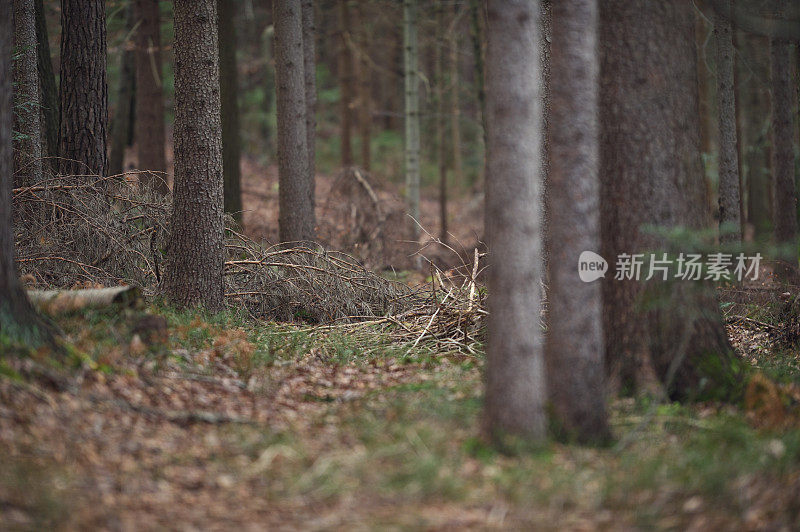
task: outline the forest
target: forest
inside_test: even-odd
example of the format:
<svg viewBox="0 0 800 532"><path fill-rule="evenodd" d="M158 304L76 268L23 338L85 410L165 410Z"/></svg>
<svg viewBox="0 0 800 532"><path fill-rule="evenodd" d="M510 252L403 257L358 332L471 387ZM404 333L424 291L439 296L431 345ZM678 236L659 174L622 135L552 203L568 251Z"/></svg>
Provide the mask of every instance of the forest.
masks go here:
<svg viewBox="0 0 800 532"><path fill-rule="evenodd" d="M0 3L0 530L653 530L799 530L800 520L800 2L787 0L5 0Z"/></svg>

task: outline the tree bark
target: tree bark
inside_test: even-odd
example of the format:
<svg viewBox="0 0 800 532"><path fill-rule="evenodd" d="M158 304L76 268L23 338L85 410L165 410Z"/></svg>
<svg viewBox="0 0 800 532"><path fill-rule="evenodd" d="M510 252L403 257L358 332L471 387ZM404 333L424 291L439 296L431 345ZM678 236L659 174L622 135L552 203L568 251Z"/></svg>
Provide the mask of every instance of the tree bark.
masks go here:
<svg viewBox="0 0 800 532"><path fill-rule="evenodd" d="M405 144L404 157L407 212L410 217L409 224L410 239L414 242L418 240L420 231L418 223L420 216L419 206L420 196L420 137L418 52L417 33L417 0L403 0L404 83L405 97L404 113L405 117Z"/></svg>
<svg viewBox="0 0 800 532"><path fill-rule="evenodd" d="M219 20L219 46L222 146L224 186L224 212L231 214L237 222L242 223L242 208L240 162L240 141L238 95L239 90L236 54L237 48L236 32L234 22L236 8L234 0L218 0Z"/></svg>
<svg viewBox="0 0 800 532"><path fill-rule="evenodd" d="M445 128L444 119L445 115L444 98L446 82L443 69L443 47L437 42L435 46L435 54L434 63L436 91L436 116L435 120L437 157L439 178L440 240L446 243L448 238L447 229L447 165L445 145ZM444 8L440 5L437 9L437 28L444 28L445 23Z"/></svg>
<svg viewBox="0 0 800 532"><path fill-rule="evenodd" d="M694 232L708 227L707 200L702 180L699 141L696 56L694 48L692 9L688 0L653 2L646 0L608 0L601 3L601 69L600 102L601 145L601 230L604 256L614 265L621 254L647 253L655 250L690 253L696 251L685 247L672 250L667 240L646 229L648 225L666 229L683 227ZM609 374L616 389L635 391L665 391L674 399L729 396L736 393L736 376L732 374L731 353L712 285L701 281L691 281L627 280L613 280L609 275L603 284L605 332Z"/></svg>
<svg viewBox="0 0 800 532"><path fill-rule="evenodd" d="M146 189L159 194L167 194L169 189L166 179L165 133L164 122L164 99L162 89L162 70L159 4L159 0L135 0L134 6L138 26L136 32L136 104L135 135L137 150L138 168L146 172L139 175L140 182Z"/></svg>
<svg viewBox="0 0 800 532"><path fill-rule="evenodd" d="M120 58L120 75L117 100L111 123L111 143L109 159L109 175L120 175L124 170L124 158L126 148L129 144L131 127L135 110L136 63L135 56L135 44L131 42L125 42L123 51ZM136 17L133 4L129 4L127 8L126 25L126 32L132 35L136 27Z"/></svg>
<svg viewBox="0 0 800 532"><path fill-rule="evenodd" d="M774 234L776 243L790 247L780 255L796 269L797 263L797 214L795 192L793 137L793 98L790 74L790 42L773 38L770 44L772 95L771 115L772 119L772 156L773 178Z"/></svg>
<svg viewBox="0 0 800 532"><path fill-rule="evenodd" d="M62 0L62 26L60 88L59 172L63 175L106 175L108 164L106 146L108 119L108 102L106 72L106 35L105 2L101 0Z"/></svg>
<svg viewBox="0 0 800 532"><path fill-rule="evenodd" d="M42 158L39 85L37 57L37 44L34 0L13 0L15 43L18 56L14 66L14 94L17 112L15 114L15 129L20 137L16 143L14 162L14 176L16 186L27 186L42 180Z"/></svg>
<svg viewBox="0 0 800 532"><path fill-rule="evenodd" d="M46 19L42 0L35 0L35 7L37 42L37 57L41 95L45 144L46 144L46 156L51 158L49 167L56 171L58 167L57 159L58 155L59 113L59 102L58 89L53 70Z"/></svg>
<svg viewBox="0 0 800 532"><path fill-rule="evenodd" d="M201 305L212 311L221 310L223 303L223 277L224 255L223 194L216 0L176 0L174 5L175 29L175 178L170 240L167 247L164 289L169 300L178 307Z"/></svg>
<svg viewBox="0 0 800 532"><path fill-rule="evenodd" d="M534 440L544 439L546 428L545 404L546 398L545 366L540 325L542 266L541 183L543 132L543 111L540 57L540 7L538 1L510 0L505 2L489 1L487 18L487 108L488 146L486 192L485 231L492 259L488 273L489 307L486 381L485 424L489 433L497 438L512 435Z"/></svg>
<svg viewBox="0 0 800 532"><path fill-rule="evenodd" d="M355 27L359 28L358 49L358 54L354 61L358 71L357 77L359 94L358 99L358 117L360 144L360 165L366 172L371 170L371 140L372 118L372 107L371 88L372 80L370 71L371 67L369 57L369 53L371 46L371 38L369 30L362 12L364 4L357 4L355 9L356 23Z"/></svg>
<svg viewBox="0 0 800 532"><path fill-rule="evenodd" d="M353 77L353 58L349 43L351 36L351 26L349 0L339 0L340 45L341 49L339 59L339 75L340 79L342 128L341 141L341 163L343 167L353 166L353 159L352 141L353 117L354 111L353 106L354 84Z"/></svg>
<svg viewBox="0 0 800 532"><path fill-rule="evenodd" d="M552 156L549 176L550 250L549 256L548 331L546 340L547 386L556 429L560 438L588 443L605 441L610 438L605 405L601 288L599 283L583 282L577 274L576 266L583 251L600 249L598 84L597 29L597 4L595 0L562 0L553 4L552 19L552 71L550 146Z"/></svg>
<svg viewBox="0 0 800 532"><path fill-rule="evenodd" d="M740 242L742 237L741 226L740 186L737 145L736 114L736 106L734 80L734 51L733 47L730 0L726 0L718 3L715 15L716 60L719 139L719 177L718 181L720 238L721 242Z"/></svg>
<svg viewBox="0 0 800 532"><path fill-rule="evenodd" d="M471 31L471 36L473 47L473 53L475 65L475 78L476 94L480 115L478 122L481 124L484 148L486 144L486 126L485 122L486 112L485 77L483 41L483 34L481 24L481 11L482 3L478 0L469 0Z"/></svg>
<svg viewBox="0 0 800 532"><path fill-rule="evenodd" d="M302 0L302 15L303 55L305 103L305 118L308 159L308 192L310 196L310 211L315 214L315 180L316 138L316 109L317 105L316 84L316 48L315 44L316 35L313 0Z"/></svg>
<svg viewBox="0 0 800 532"><path fill-rule="evenodd" d="M279 190L279 235L281 243L314 241L315 237L315 216L313 204L313 185L310 181L306 124L306 101L304 67L304 50L302 30L302 9L300 0L273 2L273 16L275 31L275 50L277 102Z"/></svg>
<svg viewBox="0 0 800 532"><path fill-rule="evenodd" d="M14 259L14 231L12 225L11 198L13 167L12 138L13 111L12 104L12 44L13 40L12 7L11 2L0 2L0 342L4 345L20 344L27 347L34 348L46 343L52 343L52 337L33 309L20 284ZM0 359L4 355L0 350Z"/></svg>

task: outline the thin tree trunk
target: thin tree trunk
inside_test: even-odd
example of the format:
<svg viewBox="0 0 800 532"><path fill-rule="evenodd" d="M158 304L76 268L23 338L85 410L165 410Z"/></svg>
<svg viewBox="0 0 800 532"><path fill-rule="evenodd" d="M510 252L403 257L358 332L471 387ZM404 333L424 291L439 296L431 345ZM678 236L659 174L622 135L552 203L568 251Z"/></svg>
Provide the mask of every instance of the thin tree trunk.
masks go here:
<svg viewBox="0 0 800 532"><path fill-rule="evenodd" d="M772 94L772 156L773 178L774 234L777 243L785 245L791 249L781 254L792 266L797 267L797 213L795 191L793 136L793 98L790 74L790 42L774 39L770 43Z"/></svg>
<svg viewBox="0 0 800 532"><path fill-rule="evenodd" d="M438 38L435 44L434 66L436 109L435 124L437 156L439 179L440 233L439 237L443 242L447 243L447 162L445 150L444 99L446 81L444 76L443 61L443 47ZM437 22L436 27L441 31L445 24L444 9L440 4L437 8Z"/></svg>
<svg viewBox="0 0 800 532"><path fill-rule="evenodd" d="M37 44L34 0L14 0L15 45L19 55L14 65L15 99L17 110L15 117L15 129L20 137L15 146L14 169L15 182L17 186L28 186L42 179L42 157L39 86L37 56Z"/></svg>
<svg viewBox="0 0 800 532"><path fill-rule="evenodd" d="M37 58L41 91L42 96L41 100L43 117L44 135L46 147L46 156L51 158L50 167L53 171L57 171L58 165L57 159L58 155L59 113L59 95L52 64L46 19L42 0L35 0L37 44Z"/></svg>
<svg viewBox="0 0 800 532"><path fill-rule="evenodd" d="M201 305L211 311L221 310L223 303L224 230L223 217L224 202L223 193L221 131L216 0L176 0L174 5L175 27L175 176L173 209L170 223L171 233L167 248L164 290L169 300L178 307Z"/></svg>
<svg viewBox="0 0 800 532"><path fill-rule="evenodd" d="M488 2L487 97L488 154L487 161L486 198L485 231L492 257L488 276L489 306L486 381L485 424L490 435L501 438L507 434L538 440L546 435L545 403L547 395L541 330L538 323L541 309L542 252L541 183L543 132L543 110L540 56L540 14L538 1L512 0L501 2Z"/></svg>
<svg viewBox="0 0 800 532"><path fill-rule="evenodd" d="M316 109L317 105L316 82L316 32L313 0L302 0L303 63L304 69L305 118L308 159L308 164L307 190L310 195L310 209L313 216L312 226L315 225L315 196L316 124Z"/></svg>
<svg viewBox="0 0 800 532"><path fill-rule="evenodd" d="M236 56L237 44L234 22L236 7L234 0L218 0L219 26L220 95L221 105L222 145L224 188L224 212L231 214L237 222L242 223L242 207L240 165L240 142L238 96L239 88Z"/></svg>
<svg viewBox="0 0 800 532"><path fill-rule="evenodd" d="M583 251L600 249L599 162L597 15L596 0L562 0L553 4L552 18L553 34L550 147L552 155L549 179L549 201L551 249L549 254L548 329L546 348L548 390L556 429L563 439L585 442L602 442L610 438L605 405L601 288L599 283L583 282L576 274L575 268Z"/></svg>
<svg viewBox="0 0 800 532"><path fill-rule="evenodd" d="M726 0L716 5L714 34L716 39L716 53L719 142L719 178L718 182L720 238L720 242L740 242L742 237L740 211L740 187L737 146L736 115L736 106L734 80L734 53L732 36L731 7L730 0Z"/></svg>
<svg viewBox="0 0 800 532"><path fill-rule="evenodd" d="M52 343L52 339L47 329L36 315L20 284L14 259L14 231L12 225L11 198L13 167L12 132L13 116L12 97L12 45L14 33L11 2L0 2L0 341L5 345L21 344L28 347L35 348L44 343ZM0 359L4 352L0 349Z"/></svg>
<svg viewBox="0 0 800 532"><path fill-rule="evenodd" d="M450 115L451 119L452 150L453 170L453 178L455 183L459 184L463 182L463 169L461 151L461 140L460 117L459 94L460 85L459 78L458 23L457 22L460 17L459 11L460 7L457 2L453 4L454 18L449 36L450 58L450 83L451 87L450 100L451 111Z"/></svg>
<svg viewBox="0 0 800 532"><path fill-rule="evenodd" d="M360 29L358 43L359 47L358 54L355 58L355 62L358 72L357 76L359 95L358 117L361 158L361 167L368 172L371 168L371 132L372 118L371 79L369 55L371 44L370 34L363 13L364 4L357 4L355 10L356 22L355 27Z"/></svg>
<svg viewBox="0 0 800 532"><path fill-rule="evenodd" d="M160 194L166 194L170 191L165 176L166 168L164 114L164 100L162 88L162 71L159 6L159 0L135 0L134 6L138 26L136 33L136 103L135 134L139 169L147 172L138 176L146 189Z"/></svg>
<svg viewBox="0 0 800 532"><path fill-rule="evenodd" d="M63 175L107 175L108 162L106 144L108 124L108 102L106 74L106 35L105 2L101 0L62 0L62 37L61 46L60 91L59 172Z"/></svg>
<svg viewBox="0 0 800 532"><path fill-rule="evenodd" d="M405 120L405 178L407 206L409 219L410 238L414 243L418 240L420 232L418 224L420 216L419 206L420 196L420 151L419 94L418 54L417 31L417 0L403 0L404 56L404 78L405 100L404 110Z"/></svg>
<svg viewBox="0 0 800 532"><path fill-rule="evenodd" d="M123 171L125 151L128 144L135 106L134 96L136 79L135 43L126 42L120 58L120 75L117 100L111 124L111 143L109 159L109 175L120 175ZM127 10L126 33L131 34L136 26L136 17L133 4L129 4Z"/></svg>
<svg viewBox="0 0 800 532"><path fill-rule="evenodd" d="M606 0L600 4L601 54L600 122L601 126L601 204L603 256L614 265L621 254L647 253L657 250L692 253L692 248L669 249L669 242L644 228L649 225L664 229L683 227L693 231L705 229L710 221L701 170L698 116L696 54L690 1L654 2L647 0ZM645 283L645 277L617 280L608 276L603 284L604 324L609 371L615 388L637 391L666 391L671 398L724 397L735 394L737 382L730 363L732 355L712 285L699 281L661 281L659 275ZM647 49L647 54L633 52Z"/></svg>
<svg viewBox="0 0 800 532"><path fill-rule="evenodd" d="M475 64L475 77L476 95L478 103L480 116L478 121L481 125L482 131L482 138L484 145L484 150L486 143L486 126L485 122L486 112L486 102L484 74L483 35L481 24L481 9L482 5L480 0L469 0L470 17L471 27L471 36L473 47L473 53Z"/></svg>
<svg viewBox="0 0 800 532"><path fill-rule="evenodd" d="M349 43L352 33L349 6L349 0L339 0L339 16L341 43L340 44L339 69L341 96L341 116L342 120L341 149L341 163L343 167L353 166L352 136L353 122L353 84L353 58Z"/></svg>
<svg viewBox="0 0 800 532"><path fill-rule="evenodd" d="M315 217L313 203L313 182L309 181L306 115L307 108L304 71L304 51L302 29L302 9L300 0L288 0L273 3L273 15L275 34L278 146L279 188L279 235L281 243L314 241L315 237Z"/></svg>

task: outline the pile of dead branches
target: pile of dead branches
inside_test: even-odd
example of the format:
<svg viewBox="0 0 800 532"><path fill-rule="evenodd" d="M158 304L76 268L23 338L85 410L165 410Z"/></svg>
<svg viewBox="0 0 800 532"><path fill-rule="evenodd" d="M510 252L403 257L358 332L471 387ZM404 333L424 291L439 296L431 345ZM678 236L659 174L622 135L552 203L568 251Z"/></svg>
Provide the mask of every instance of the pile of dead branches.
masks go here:
<svg viewBox="0 0 800 532"><path fill-rule="evenodd" d="M232 307L245 308L255 318L343 326L354 323L391 325L392 335L413 342L434 338L441 342L468 346L481 340L483 315L482 294L475 280L478 274L477 261L470 275L451 278L432 267L432 283L417 290L375 274L350 255L314 247L264 246L238 232L232 220L228 220L226 232L227 259L225 265L226 300ZM167 241L171 198L149 195L140 191L135 178L128 174L127 179L120 176L107 177L75 176L51 178L13 191L15 234L20 273L30 288L77 288L125 285L138 286L147 297L157 295L164 266L164 251Z"/></svg>

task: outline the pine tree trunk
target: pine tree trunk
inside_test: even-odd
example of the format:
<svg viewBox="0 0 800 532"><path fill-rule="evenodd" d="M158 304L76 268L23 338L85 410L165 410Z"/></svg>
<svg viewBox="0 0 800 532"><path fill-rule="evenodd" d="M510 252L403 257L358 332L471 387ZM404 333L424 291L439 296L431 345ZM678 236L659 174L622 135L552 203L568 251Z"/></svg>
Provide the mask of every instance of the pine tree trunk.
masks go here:
<svg viewBox="0 0 800 532"><path fill-rule="evenodd" d="M491 265L488 271L489 307L486 379L485 422L488 432L494 436L516 435L535 440L544 438L546 430L545 402L547 397L540 317L542 269L541 182L543 134L542 75L540 64L540 14L538 1L510 0L505 2L493 1L488 2L487 34L489 38L487 53L487 167L485 229L491 256Z"/></svg>
<svg viewBox="0 0 800 532"><path fill-rule="evenodd" d="M14 94L17 110L14 117L15 131L22 137L15 143L14 176L16 186L28 186L42 179L42 158L39 85L37 57L37 44L34 0L13 0L15 32L15 45L18 55L14 67Z"/></svg>
<svg viewBox="0 0 800 532"><path fill-rule="evenodd" d="M715 18L714 34L716 39L716 56L719 139L719 181L718 179L720 238L720 242L740 242L742 237L741 229L742 221L740 217L741 210L740 185L737 148L736 107L734 80L734 50L733 45L730 0L719 3Z"/></svg>
<svg viewBox="0 0 800 532"><path fill-rule="evenodd" d="M597 4L595 0L562 0L553 4L552 18L553 34L550 147L552 156L549 178L550 248L549 256L548 331L546 340L547 382L555 425L562 439L586 442L602 442L610 438L605 405L601 288L599 283L583 282L576 274L576 266L583 251L600 249L599 160L597 22Z"/></svg>
<svg viewBox="0 0 800 532"><path fill-rule="evenodd" d="M657 250L692 253L685 245L674 250L664 238L644 229L650 224L664 229L684 227L695 232L708 227L709 219L700 161L696 57L690 1L652 2L648 0L607 0L601 3L601 82L600 89L602 254L613 266L621 254L646 253ZM615 280L608 274L603 284L604 320L608 366L614 388L638 391L666 391L672 398L721 397L735 393L736 383L731 364L732 357L713 287L701 281L673 281ZM647 54L634 52L647 49Z"/></svg>
<svg viewBox="0 0 800 532"><path fill-rule="evenodd" d="M452 150L453 170L453 178L455 183L459 184L463 183L463 168L461 152L461 139L460 116L459 93L460 86L459 75L458 27L457 22L460 17L458 3L453 3L454 19L449 36L450 60L450 81L451 89L450 98L451 111L450 115L451 119Z"/></svg>
<svg viewBox="0 0 800 532"><path fill-rule="evenodd" d="M0 341L1 345L20 344L34 348L52 340L47 330L37 316L29 302L19 282L14 257L14 231L12 225L11 198L13 167L12 132L13 117L12 98L12 45L14 33L11 2L0 2ZM4 352L0 349L0 359Z"/></svg>
<svg viewBox="0 0 800 532"><path fill-rule="evenodd" d="M355 27L359 28L359 53L355 60L355 64L358 68L357 80L359 93L358 117L360 144L360 166L367 171L371 170L371 141L372 109L371 86L372 79L370 71L371 67L369 59L369 54L371 46L371 40L369 30L362 12L364 4L357 4L355 10L356 22Z"/></svg>
<svg viewBox="0 0 800 532"><path fill-rule="evenodd" d="M37 42L37 59L41 92L41 98L45 144L46 148L46 156L51 158L49 167L57 172L58 164L57 160L58 154L59 114L59 101L58 90L53 69L45 14L42 0L35 0L35 7Z"/></svg>
<svg viewBox="0 0 800 532"><path fill-rule="evenodd" d="M108 100L106 74L106 35L105 2L101 0L62 0L62 27L60 85L59 173L63 175L106 175L108 166L106 146L108 123Z"/></svg>
<svg viewBox="0 0 800 532"><path fill-rule="evenodd" d="M238 75L236 55L237 47L236 32L234 22L236 8L234 0L218 0L219 26L220 95L221 101L222 146L224 187L224 212L231 214L240 224L242 220L242 208L240 162L240 141L238 95Z"/></svg>
<svg viewBox="0 0 800 532"><path fill-rule="evenodd" d="M403 0L404 56L404 78L405 100L404 110L405 118L405 175L406 195L408 214L411 218L409 222L409 230L410 238L414 243L418 240L420 231L418 223L420 216L419 206L420 196L420 150L419 93L418 51L416 19L417 13L417 0Z"/></svg>
<svg viewBox="0 0 800 532"><path fill-rule="evenodd" d="M137 150L138 168L146 172L138 176L146 189L161 194L166 194L170 191L165 176L166 168L164 114L164 99L162 89L162 70L159 4L159 0L135 0L134 6L138 27L136 31L136 104L135 135Z"/></svg>
<svg viewBox="0 0 800 532"><path fill-rule="evenodd" d="M771 110L772 124L772 157L773 179L774 233L776 243L785 245L789 248L782 253L783 258L793 266L797 267L797 214L795 192L793 137L793 98L790 74L790 42L773 39L770 46L771 62L772 100Z"/></svg>
<svg viewBox="0 0 800 532"><path fill-rule="evenodd" d="M485 93L484 58L483 47L483 34L481 26L481 14L482 4L480 0L469 0L471 32L471 36L473 47L473 53L475 65L475 77L476 95L480 114L478 122L481 124L482 132L482 138L485 150L486 138L486 129L485 118L486 114Z"/></svg>
<svg viewBox="0 0 800 532"><path fill-rule="evenodd" d="M111 124L111 143L109 159L109 175L120 175L123 171L125 151L129 143L129 139L135 107L134 97L136 82L136 72L135 47L134 43L126 42L120 58L120 77L116 103ZM136 25L136 17L133 4L129 4L127 8L126 25L126 32L132 35Z"/></svg>
<svg viewBox="0 0 800 532"><path fill-rule="evenodd" d="M354 93L353 58L349 40L352 34L349 6L349 0L339 0L340 45L339 68L341 95L341 115L342 119L341 150L341 166L346 167L352 166L353 162L352 137L353 121L353 97Z"/></svg>
<svg viewBox="0 0 800 532"><path fill-rule="evenodd" d="M216 0L176 0L174 6L175 28L175 176L173 209L170 223L171 233L167 248L164 290L169 300L178 307L200 305L212 311L222 310L223 302L223 281L224 247L222 159Z"/></svg>
<svg viewBox="0 0 800 532"><path fill-rule="evenodd" d="M279 190L279 238L282 243L314 241L315 237L315 216L313 202L313 183L310 182L306 124L306 101L304 67L304 50L302 30L302 9L300 0L288 0L273 3L273 16L275 32L275 51L277 102Z"/></svg>
<svg viewBox="0 0 800 532"><path fill-rule="evenodd" d="M315 218L315 192L316 129L316 109L317 105L316 82L316 35L313 0L302 0L303 61L304 71L305 109L306 141L308 156L308 192L310 196L310 209Z"/></svg>

